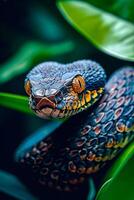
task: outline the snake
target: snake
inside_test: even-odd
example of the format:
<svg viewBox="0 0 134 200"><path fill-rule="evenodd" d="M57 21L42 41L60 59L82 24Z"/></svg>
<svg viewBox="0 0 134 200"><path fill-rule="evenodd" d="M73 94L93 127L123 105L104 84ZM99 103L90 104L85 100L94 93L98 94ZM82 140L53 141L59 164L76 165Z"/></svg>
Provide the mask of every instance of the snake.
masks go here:
<svg viewBox="0 0 134 200"><path fill-rule="evenodd" d="M26 151L24 155L19 157L19 162L22 168L30 171L29 179L30 178L35 181L44 188L47 187L61 191L71 191L79 188L79 187L88 177L97 172L120 153L124 148L134 137L134 67L124 67L115 71L107 82L107 77L105 71L101 65L94 61L90 60L80 60L69 64L61 64L57 62L44 62L34 67L27 75L25 81L25 90L29 97L29 103L30 107L35 113L39 117L52 120L57 119L61 120L66 119L63 124L46 137L39 141Z"/></svg>

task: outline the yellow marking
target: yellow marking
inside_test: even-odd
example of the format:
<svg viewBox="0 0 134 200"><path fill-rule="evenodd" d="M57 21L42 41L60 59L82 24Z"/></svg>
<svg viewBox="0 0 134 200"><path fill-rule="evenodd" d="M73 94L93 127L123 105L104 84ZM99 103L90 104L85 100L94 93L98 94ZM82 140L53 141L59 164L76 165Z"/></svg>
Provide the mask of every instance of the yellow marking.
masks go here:
<svg viewBox="0 0 134 200"><path fill-rule="evenodd" d="M102 157L100 156L96 157L95 160L96 162L100 162L102 159Z"/></svg>
<svg viewBox="0 0 134 200"><path fill-rule="evenodd" d="M85 95L85 98L87 103L90 102L91 98L91 92L89 91L87 91Z"/></svg>
<svg viewBox="0 0 134 200"><path fill-rule="evenodd" d="M102 161L105 161L109 159L109 157L108 156L104 156L102 159Z"/></svg>
<svg viewBox="0 0 134 200"><path fill-rule="evenodd" d="M74 100L73 107L74 110L77 109L77 102L75 101Z"/></svg>
<svg viewBox="0 0 134 200"><path fill-rule="evenodd" d="M81 103L82 102L78 101L78 105L77 108L79 109L81 107Z"/></svg>
<svg viewBox="0 0 134 200"><path fill-rule="evenodd" d="M83 94L81 102L81 105L84 106L85 102L84 94Z"/></svg>
<svg viewBox="0 0 134 200"><path fill-rule="evenodd" d="M125 127L125 132L127 132L134 131L134 126L133 126L129 128L126 126Z"/></svg>
<svg viewBox="0 0 134 200"><path fill-rule="evenodd" d="M97 94L96 90L95 90L93 91L92 92L92 97L95 98L99 95Z"/></svg>
<svg viewBox="0 0 134 200"><path fill-rule="evenodd" d="M112 141L108 142L105 146L105 147L110 148L112 148L114 145L115 144L114 141Z"/></svg>
<svg viewBox="0 0 134 200"><path fill-rule="evenodd" d="M99 92L100 94L103 92L103 88L101 88L98 90L98 94Z"/></svg>
<svg viewBox="0 0 134 200"><path fill-rule="evenodd" d="M128 142L128 137L126 137L124 141L120 144L121 149L122 148L126 146Z"/></svg>
<svg viewBox="0 0 134 200"><path fill-rule="evenodd" d="M113 146L115 149L120 147L123 142L123 138L121 141Z"/></svg>
<svg viewBox="0 0 134 200"><path fill-rule="evenodd" d="M66 110L66 106L65 105L62 109L63 111Z"/></svg>
<svg viewBox="0 0 134 200"><path fill-rule="evenodd" d="M67 110L72 110L72 106L71 108L70 103L68 103L67 106Z"/></svg>

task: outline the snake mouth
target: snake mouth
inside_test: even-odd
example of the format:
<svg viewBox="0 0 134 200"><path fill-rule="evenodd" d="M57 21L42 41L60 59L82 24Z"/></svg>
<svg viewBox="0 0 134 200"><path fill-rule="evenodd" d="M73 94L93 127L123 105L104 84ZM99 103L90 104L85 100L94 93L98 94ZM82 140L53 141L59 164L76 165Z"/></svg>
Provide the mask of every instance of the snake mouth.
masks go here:
<svg viewBox="0 0 134 200"><path fill-rule="evenodd" d="M60 118L63 118L64 116L64 114L62 110L58 108L57 109L57 105L56 102L55 102L50 99L46 97L41 97L43 98L39 97L38 98L36 97L30 97L30 106L32 110L36 113L36 115L44 119Z"/></svg>
<svg viewBox="0 0 134 200"><path fill-rule="evenodd" d="M36 108L37 110L41 110L43 108L47 108L48 107L54 109L55 109L56 106L55 103L46 97L43 98L37 103Z"/></svg>
<svg viewBox="0 0 134 200"><path fill-rule="evenodd" d="M36 111L36 110L39 111L43 109L48 108L55 109L56 105L52 100L46 97L35 97L31 96L30 101L30 105L32 109Z"/></svg>

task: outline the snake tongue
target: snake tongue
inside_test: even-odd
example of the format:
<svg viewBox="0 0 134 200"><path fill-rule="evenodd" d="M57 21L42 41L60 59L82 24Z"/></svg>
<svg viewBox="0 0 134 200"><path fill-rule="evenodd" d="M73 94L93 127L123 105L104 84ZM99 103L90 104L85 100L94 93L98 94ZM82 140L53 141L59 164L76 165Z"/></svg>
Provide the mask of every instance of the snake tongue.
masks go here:
<svg viewBox="0 0 134 200"><path fill-rule="evenodd" d="M55 108L56 107L55 103L46 97L42 98L36 106L36 109L40 109L39 110L43 108L48 107Z"/></svg>

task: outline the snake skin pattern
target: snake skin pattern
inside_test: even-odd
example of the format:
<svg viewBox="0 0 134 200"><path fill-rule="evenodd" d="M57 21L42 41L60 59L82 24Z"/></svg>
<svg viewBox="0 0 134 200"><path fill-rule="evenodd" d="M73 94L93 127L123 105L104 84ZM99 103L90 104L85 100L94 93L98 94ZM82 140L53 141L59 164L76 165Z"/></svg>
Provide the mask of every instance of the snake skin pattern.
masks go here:
<svg viewBox="0 0 134 200"><path fill-rule="evenodd" d="M89 175L96 172L105 165L108 161L113 159L134 137L134 68L126 67L115 72L105 86L105 92L101 99L92 108L72 117L52 134L37 144L20 159L21 166L32 171L33 178L36 180L42 185L52 188L64 191L70 191L77 188Z"/></svg>

